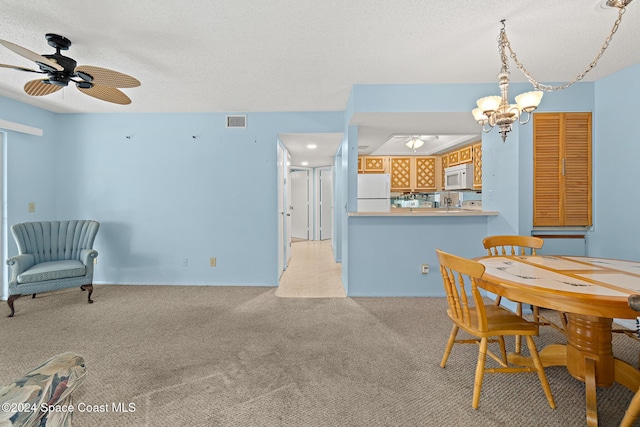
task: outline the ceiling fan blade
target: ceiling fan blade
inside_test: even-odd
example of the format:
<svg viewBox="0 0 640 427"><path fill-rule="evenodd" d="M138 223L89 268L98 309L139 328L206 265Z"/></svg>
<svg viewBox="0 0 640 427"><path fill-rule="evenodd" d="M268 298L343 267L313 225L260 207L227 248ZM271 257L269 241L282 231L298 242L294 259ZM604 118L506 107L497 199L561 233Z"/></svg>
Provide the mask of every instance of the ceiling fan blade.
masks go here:
<svg viewBox="0 0 640 427"><path fill-rule="evenodd" d="M64 69L62 66L51 60L43 56L29 50L13 43L0 39L0 43L7 48L20 55L24 57L37 63L39 62L59 71L63 71Z"/></svg>
<svg viewBox="0 0 640 427"><path fill-rule="evenodd" d="M78 85L76 86L79 90L85 94L101 100L113 103L124 105L130 104L131 100L128 96L118 89L111 87L102 86L95 84L90 88L83 88Z"/></svg>
<svg viewBox="0 0 640 427"><path fill-rule="evenodd" d="M62 86L50 84L43 82L46 80L33 80L28 82L24 85L24 89L27 94L33 96L42 96L50 94L62 89Z"/></svg>
<svg viewBox="0 0 640 427"><path fill-rule="evenodd" d="M86 80L82 74L89 75L92 79L87 81L103 86L114 88L130 88L140 86L140 81L133 77L116 71L100 67L84 65L76 67L75 72L77 74L82 78Z"/></svg>
<svg viewBox="0 0 640 427"><path fill-rule="evenodd" d="M43 74L43 72L31 69L18 66L11 65L5 64L0 64L0 67L5 68L13 69L26 72L30 72Z"/></svg>

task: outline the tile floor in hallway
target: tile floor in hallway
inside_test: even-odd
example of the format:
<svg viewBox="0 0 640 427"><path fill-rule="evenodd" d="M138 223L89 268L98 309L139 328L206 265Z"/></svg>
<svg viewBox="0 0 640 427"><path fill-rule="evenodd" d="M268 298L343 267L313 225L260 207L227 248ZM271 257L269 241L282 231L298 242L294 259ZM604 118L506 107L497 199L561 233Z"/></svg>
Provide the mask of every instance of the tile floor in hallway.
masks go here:
<svg viewBox="0 0 640 427"><path fill-rule="evenodd" d="M299 298L345 298L346 294L341 279L341 264L334 261L331 240L317 241L306 240L304 241L293 241L292 246L292 256L288 267L282 275L280 280L280 284L275 294L280 297Z"/></svg>

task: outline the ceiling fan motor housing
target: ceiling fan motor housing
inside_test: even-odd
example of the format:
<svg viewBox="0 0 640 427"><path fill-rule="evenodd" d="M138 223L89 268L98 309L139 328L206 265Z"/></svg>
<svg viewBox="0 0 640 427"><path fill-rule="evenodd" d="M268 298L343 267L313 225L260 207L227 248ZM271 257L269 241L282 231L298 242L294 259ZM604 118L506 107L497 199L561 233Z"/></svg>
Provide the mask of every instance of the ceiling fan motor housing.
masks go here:
<svg viewBox="0 0 640 427"><path fill-rule="evenodd" d="M67 86L74 73L77 63L75 60L56 53L54 54L42 55L45 57L63 67L63 71L52 70L50 67L45 64L37 64L40 66L41 70L46 72L50 75L48 79L51 84L62 86Z"/></svg>

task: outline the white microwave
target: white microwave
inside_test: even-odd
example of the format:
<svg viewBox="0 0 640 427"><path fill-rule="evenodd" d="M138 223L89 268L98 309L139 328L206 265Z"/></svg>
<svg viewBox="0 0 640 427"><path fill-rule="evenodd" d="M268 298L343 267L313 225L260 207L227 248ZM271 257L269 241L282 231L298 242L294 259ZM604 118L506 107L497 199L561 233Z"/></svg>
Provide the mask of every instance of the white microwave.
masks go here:
<svg viewBox="0 0 640 427"><path fill-rule="evenodd" d="M444 186L445 190L456 190L473 189L473 165L470 163L445 168L445 172L444 177L445 181Z"/></svg>

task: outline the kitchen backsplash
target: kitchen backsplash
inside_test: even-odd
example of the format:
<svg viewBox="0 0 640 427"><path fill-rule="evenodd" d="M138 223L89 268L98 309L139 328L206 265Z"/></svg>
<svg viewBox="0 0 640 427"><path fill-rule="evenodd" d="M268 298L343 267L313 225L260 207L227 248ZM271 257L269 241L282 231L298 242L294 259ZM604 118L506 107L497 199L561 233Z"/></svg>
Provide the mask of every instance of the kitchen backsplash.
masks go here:
<svg viewBox="0 0 640 427"><path fill-rule="evenodd" d="M392 207L401 208L435 208L446 207L448 202L449 207L460 207L464 201L482 201L482 196L481 192L473 191L445 191L441 192L409 194L391 194L391 203Z"/></svg>

